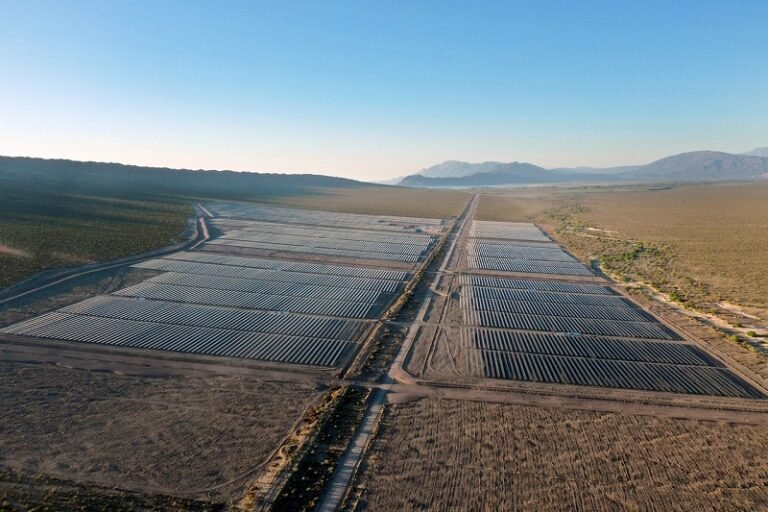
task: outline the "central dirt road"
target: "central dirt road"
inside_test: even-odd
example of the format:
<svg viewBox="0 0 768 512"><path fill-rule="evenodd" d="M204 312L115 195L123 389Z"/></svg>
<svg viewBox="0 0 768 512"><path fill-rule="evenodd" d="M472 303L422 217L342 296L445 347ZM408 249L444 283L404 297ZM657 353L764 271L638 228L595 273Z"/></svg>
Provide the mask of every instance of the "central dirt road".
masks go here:
<svg viewBox="0 0 768 512"><path fill-rule="evenodd" d="M438 270L429 286L429 292L423 300L415 319L411 323L402 346L390 368L384 383L373 392L360 425L345 454L341 459L327 490L316 510L320 512L333 512L339 509L351 485L383 412L387 397L395 383L412 383L413 379L403 369L403 365L413 343L420 326L423 322L435 295L441 295L437 288L440 280L453 256L458 240L463 234L476 211L479 195L474 195L464 212L447 237L448 247Z"/></svg>

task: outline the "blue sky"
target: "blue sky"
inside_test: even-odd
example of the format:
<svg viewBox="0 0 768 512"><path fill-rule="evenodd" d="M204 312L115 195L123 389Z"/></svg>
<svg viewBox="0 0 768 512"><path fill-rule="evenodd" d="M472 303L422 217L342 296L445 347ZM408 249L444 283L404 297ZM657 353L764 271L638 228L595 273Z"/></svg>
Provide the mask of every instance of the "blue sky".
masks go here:
<svg viewBox="0 0 768 512"><path fill-rule="evenodd" d="M109 1L0 1L0 154L57 157L179 167L317 173L377 180L407 174L447 159L529 161L546 167L643 163L678 152L705 149L739 152L768 144L768 1L507 1L503 2L351 1L280 2Z"/></svg>

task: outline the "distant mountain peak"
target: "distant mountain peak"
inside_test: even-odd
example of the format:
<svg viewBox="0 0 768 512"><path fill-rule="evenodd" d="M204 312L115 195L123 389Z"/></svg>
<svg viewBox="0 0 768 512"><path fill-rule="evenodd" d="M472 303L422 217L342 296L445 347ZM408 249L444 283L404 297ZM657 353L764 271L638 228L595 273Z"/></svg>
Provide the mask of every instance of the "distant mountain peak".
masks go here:
<svg viewBox="0 0 768 512"><path fill-rule="evenodd" d="M477 163L471 163L463 161L453 160L448 160L439 164L423 169L416 174L418 175L430 178L456 178L469 176L481 173L488 173L509 172L517 169L521 169L527 166L534 167L543 171L544 169L529 163L516 162L508 162L488 161Z"/></svg>
<svg viewBox="0 0 768 512"><path fill-rule="evenodd" d="M626 178L647 180L686 181L713 181L765 179L768 175L768 158L748 155L738 155L717 151L710 151L706 150L683 153L663 158L625 174Z"/></svg>
<svg viewBox="0 0 768 512"><path fill-rule="evenodd" d="M742 153L742 155L749 156L755 156L764 158L768 158L768 147L760 147L744 153Z"/></svg>

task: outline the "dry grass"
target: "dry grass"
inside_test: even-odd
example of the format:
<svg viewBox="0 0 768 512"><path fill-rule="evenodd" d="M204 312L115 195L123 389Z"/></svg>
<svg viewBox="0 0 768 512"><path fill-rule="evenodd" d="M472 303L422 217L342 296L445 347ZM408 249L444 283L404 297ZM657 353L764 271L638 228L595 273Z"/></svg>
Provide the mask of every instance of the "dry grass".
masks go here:
<svg viewBox="0 0 768 512"><path fill-rule="evenodd" d="M363 484L366 488L360 509L374 511L454 510L458 511L565 510L764 510L768 505L768 449L765 445L768 428L549 408L434 399L390 406L380 434L374 444Z"/></svg>
<svg viewBox="0 0 768 512"><path fill-rule="evenodd" d="M674 271L680 275L702 282L712 289L712 299L725 299L745 306L768 307L768 296L765 292L768 287L768 184L739 184L731 185L677 187L666 190L594 194L584 197L583 204L586 209L583 218L599 228L617 232L612 235L624 239L636 239L670 247L675 257Z"/></svg>
<svg viewBox="0 0 768 512"><path fill-rule="evenodd" d="M298 196L275 197L275 203L287 206L338 212L377 215L409 216L427 218L442 218L460 215L471 196L467 192L450 190L432 190L391 187L373 187L358 189L329 189L317 190L317 194Z"/></svg>
<svg viewBox="0 0 768 512"><path fill-rule="evenodd" d="M222 501L247 483L244 479L230 486L224 484L261 464L319 392L313 386L269 381L243 376L205 376L143 377L65 368L53 365L0 362L0 402L4 405L0 418L0 465L32 473L144 492L158 492L166 494L195 493L211 487L210 497Z"/></svg>

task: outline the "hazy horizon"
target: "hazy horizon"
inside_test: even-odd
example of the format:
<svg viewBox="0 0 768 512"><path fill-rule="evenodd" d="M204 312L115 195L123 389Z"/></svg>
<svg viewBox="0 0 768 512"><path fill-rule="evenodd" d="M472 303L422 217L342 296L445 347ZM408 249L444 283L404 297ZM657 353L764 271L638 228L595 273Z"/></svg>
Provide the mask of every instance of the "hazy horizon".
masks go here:
<svg viewBox="0 0 768 512"><path fill-rule="evenodd" d="M0 24L1 63L6 79L0 82L0 154L180 168L323 174L376 182L408 174L444 161L524 161L547 167L602 167L648 163L672 154L704 149L739 153L768 144L768 83L760 48L768 47L768 34L757 21L768 15L766 2L743 2L734 7L714 2L639 2L631 6L606 2L489 3L469 9L462 3L390 3L342 2L325 5L288 2L275 5L230 2L226 8L201 2L7 2Z"/></svg>

